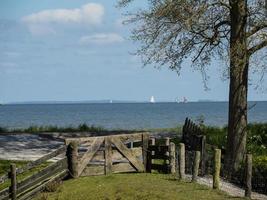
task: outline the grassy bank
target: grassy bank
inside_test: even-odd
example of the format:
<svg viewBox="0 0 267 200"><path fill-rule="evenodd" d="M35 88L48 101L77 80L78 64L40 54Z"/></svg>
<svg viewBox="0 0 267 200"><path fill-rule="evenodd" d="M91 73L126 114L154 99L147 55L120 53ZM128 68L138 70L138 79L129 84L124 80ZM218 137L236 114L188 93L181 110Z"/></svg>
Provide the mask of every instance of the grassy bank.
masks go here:
<svg viewBox="0 0 267 200"><path fill-rule="evenodd" d="M177 181L172 177L168 175L156 174L119 174L108 176L87 177L65 181L64 184L59 187L55 193L44 193L35 199L38 200L63 200L67 199L84 200L136 200L134 199L151 200L161 199L170 200L176 199L183 200L208 200L243 199L241 198L234 198L229 196L222 192L220 192L198 184Z"/></svg>

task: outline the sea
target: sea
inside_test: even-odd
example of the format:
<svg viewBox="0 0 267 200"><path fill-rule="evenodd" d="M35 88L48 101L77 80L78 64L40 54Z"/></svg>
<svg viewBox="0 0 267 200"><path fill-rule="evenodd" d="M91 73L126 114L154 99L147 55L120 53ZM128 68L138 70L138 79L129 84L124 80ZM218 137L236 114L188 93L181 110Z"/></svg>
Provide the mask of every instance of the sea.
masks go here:
<svg viewBox="0 0 267 200"><path fill-rule="evenodd" d="M72 126L74 127L84 123L91 125L108 129L139 129L162 128L168 128L182 125L184 123L186 116L190 118L198 123L198 122L203 120L205 125L224 126L227 124L228 116L228 102L190 102L186 103L88 103L54 104L34 104L0 105L0 127L3 127L11 129L18 128L26 128L30 126L50 126L50 125L62 127ZM255 122L259 123L263 122L267 122L267 101L259 101L257 102L249 102L248 121L251 123Z"/></svg>

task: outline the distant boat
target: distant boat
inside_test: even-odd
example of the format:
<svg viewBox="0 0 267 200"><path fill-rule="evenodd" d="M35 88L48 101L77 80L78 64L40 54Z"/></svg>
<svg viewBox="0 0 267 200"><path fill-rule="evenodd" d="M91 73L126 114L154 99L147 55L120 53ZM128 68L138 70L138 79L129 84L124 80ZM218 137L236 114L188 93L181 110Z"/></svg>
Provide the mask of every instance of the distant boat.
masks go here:
<svg viewBox="0 0 267 200"><path fill-rule="evenodd" d="M150 103L155 103L155 100L154 96L151 96L150 101Z"/></svg>
<svg viewBox="0 0 267 200"><path fill-rule="evenodd" d="M180 98L176 98L175 101L178 103L188 103L188 99L187 101L186 97L182 97L184 98L181 100L178 99Z"/></svg>
<svg viewBox="0 0 267 200"><path fill-rule="evenodd" d="M113 103L113 101L111 99L109 103Z"/></svg>

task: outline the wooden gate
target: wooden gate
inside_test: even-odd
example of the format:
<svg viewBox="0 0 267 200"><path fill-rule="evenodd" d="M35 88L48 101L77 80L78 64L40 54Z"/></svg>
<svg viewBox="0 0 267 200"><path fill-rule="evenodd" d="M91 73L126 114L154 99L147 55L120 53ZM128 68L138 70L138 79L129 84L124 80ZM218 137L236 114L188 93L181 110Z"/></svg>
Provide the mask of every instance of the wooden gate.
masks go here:
<svg viewBox="0 0 267 200"><path fill-rule="evenodd" d="M144 172L146 164L147 158L147 150L149 137L148 133L139 133L135 134L131 134L117 135L97 137L73 138L69 138L65 140L66 143L71 149L69 153L69 160L71 168L70 171L74 177L96 175L100 175L113 173L130 172Z"/></svg>

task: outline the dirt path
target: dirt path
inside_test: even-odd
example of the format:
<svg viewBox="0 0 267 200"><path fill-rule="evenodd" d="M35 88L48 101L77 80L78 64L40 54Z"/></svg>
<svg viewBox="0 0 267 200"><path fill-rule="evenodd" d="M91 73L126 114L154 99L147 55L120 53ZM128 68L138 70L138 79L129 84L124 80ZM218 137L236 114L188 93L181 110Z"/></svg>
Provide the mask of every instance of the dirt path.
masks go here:
<svg viewBox="0 0 267 200"><path fill-rule="evenodd" d="M230 183L223 180L221 180L220 186L220 190L221 190L227 193L232 196L237 197L244 197L245 191L245 190L238 187ZM199 177L197 181L200 184L207 185L205 186L212 187L213 182L212 177ZM267 200L267 195L265 195L253 192L252 195L252 199L263 200ZM186 179L191 180L192 175L187 175Z"/></svg>

